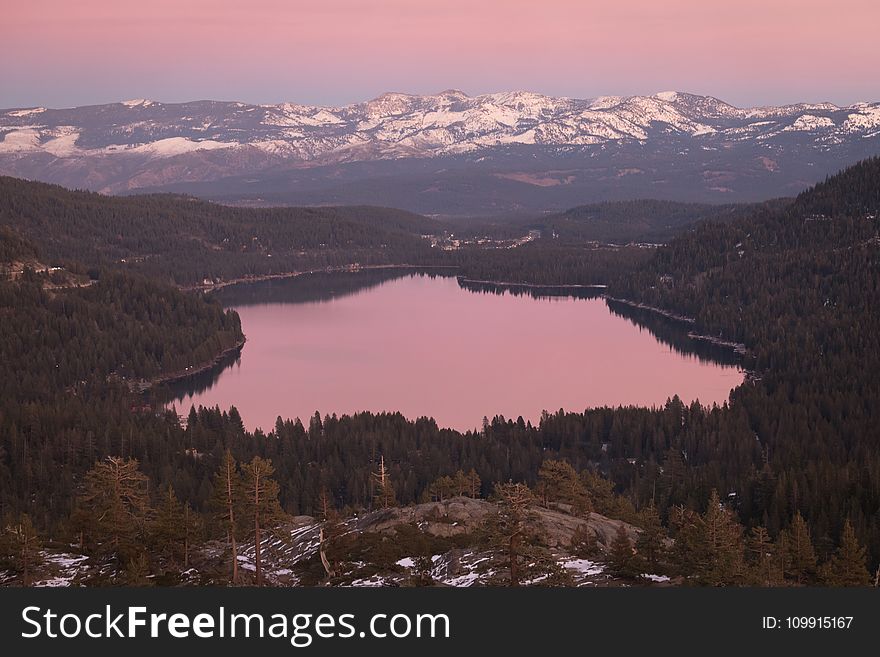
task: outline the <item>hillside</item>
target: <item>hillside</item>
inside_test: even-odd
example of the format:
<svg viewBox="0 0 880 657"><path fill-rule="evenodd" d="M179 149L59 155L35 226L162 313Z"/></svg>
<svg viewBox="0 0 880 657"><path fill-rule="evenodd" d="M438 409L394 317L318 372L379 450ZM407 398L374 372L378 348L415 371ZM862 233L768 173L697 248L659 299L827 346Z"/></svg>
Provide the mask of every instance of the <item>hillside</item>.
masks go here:
<svg viewBox="0 0 880 657"><path fill-rule="evenodd" d="M574 516L589 511L643 528L635 547L627 535L616 541L614 570L633 583L646 572L700 585L866 585L880 562L880 460L876 427L880 388L875 372L880 368L880 226L876 190L880 183L880 160L857 163L788 203L758 206L752 214L724 222L704 222L662 246L628 251L539 238L514 248L466 247L448 252L460 263L491 278L511 274L543 283L594 283L598 272L609 282L608 295L691 318L687 328L695 338L744 343L748 376L722 407L687 405L675 396L658 408L608 407L544 413L536 426L520 418L488 417L481 431L463 433L439 427L434 420L387 413L279 419L270 431L247 432L235 408L194 409L184 418L157 410L162 398L134 398L112 385L64 391L45 400L29 396L36 376L67 382L79 369L109 365L86 346L55 372L65 339L109 341L109 354L149 375L165 361L190 356L201 339L184 320L203 312L204 328L234 326L235 317L221 317L218 305L119 274L118 285L100 288L115 277L101 273L99 283L61 293L45 284L47 274L24 274L21 281L0 284L8 302L2 313L32 312L38 320L5 338L4 353L29 377L8 377L0 403L0 505L56 551L87 556L90 564L110 564L123 583L172 582L186 570L188 548L215 545L215 564L242 562L242 572L229 578L248 579L254 524L240 521L254 506L240 494L232 501L240 525L227 522L217 499L225 476L247 482L257 468L273 480L264 528L280 528L302 514L319 520L340 549L330 561L348 563L339 583L402 583L408 567L398 561L442 554L443 563L479 554L487 544L496 556L505 541L521 567L541 563L548 580L570 582L553 545L533 534L510 546L529 513L570 504ZM386 518L404 519L427 500L445 500L463 493L496 505L499 514L465 545L439 545L411 529L346 535L345 527L372 513L377 526ZM123 523L108 515L106 487L114 471L125 471L137 485ZM111 330L76 321L80 309L110 323ZM25 365L38 329L45 332L47 346ZM447 576L423 560L417 575L442 580ZM320 581L323 566L312 559L306 584ZM9 582L22 581L21 563L11 559ZM241 559L221 555L234 535ZM265 572L266 579L283 575L281 566ZM314 522L302 520L301 530L314 534Z"/></svg>
<svg viewBox="0 0 880 657"><path fill-rule="evenodd" d="M419 235L438 231L442 224L425 217L393 209L364 207L324 208L232 208L189 198L161 195L130 197L113 197L10 178L0 178L0 225L4 226L3 244L11 243L12 230L35 245L42 258L54 265L75 262L93 269L109 266L142 273L180 284L199 282L204 278L230 278L308 269L359 262L364 264L398 262L424 254L429 249Z"/></svg>
<svg viewBox="0 0 880 657"><path fill-rule="evenodd" d="M691 229L700 221L715 221L724 222L747 216L759 210L760 204L723 204L719 205L665 201L647 199L643 200L608 202L578 206L557 214L553 214L530 221L527 225L555 235L562 241L593 241L621 243L634 242L664 242L676 235ZM778 200L767 204L786 204L789 200Z"/></svg>
<svg viewBox="0 0 880 657"><path fill-rule="evenodd" d="M658 249L656 256L613 284L614 294L695 318L694 332L725 340L744 343L753 356L751 367L757 374L755 382L737 389L730 409L747 428L738 439L728 439L727 449L739 455L740 466L724 460L724 469L742 517L774 527L797 509L811 524L816 540L832 540L846 518L866 537L876 557L880 550L880 529L875 512L880 504L876 484L880 479L876 409L880 407L880 382L875 374L880 366L880 316L877 312L880 296L880 158L872 158L847 169L800 195L790 207L759 211L755 215L726 224L708 223Z"/></svg>
<svg viewBox="0 0 880 657"><path fill-rule="evenodd" d="M497 503L460 496L445 500L370 512L341 522L336 529L336 545L324 545L335 571L329 580L320 560L320 530L326 525L312 516L297 516L284 523L262 544L265 576L270 586L326 585L364 587L387 586L442 586L465 587L499 584L509 578L503 551L486 543L482 535L488 519L500 512ZM545 566L546 572L534 572L522 585L548 586L547 573L553 572L553 585L608 586L632 585L635 580L614 576L607 562L619 527L635 542L641 530L629 524L594 513L582 518L564 510L535 506L531 509L530 528L544 536L550 560ZM76 546L55 545L44 550L42 566L33 574L37 585L67 586L105 584L124 579L126 574L107 569L107 564L76 551ZM228 548L219 540L200 545L189 557L190 567L181 574L172 562L164 565L168 569L157 576L163 584L190 585L224 585L228 578ZM238 559L243 584L253 584L254 542L243 545ZM578 534L585 532L595 537L596 545L589 558L577 553ZM670 582L670 578L647 573L639 585ZM0 586L5 576L0 570Z"/></svg>

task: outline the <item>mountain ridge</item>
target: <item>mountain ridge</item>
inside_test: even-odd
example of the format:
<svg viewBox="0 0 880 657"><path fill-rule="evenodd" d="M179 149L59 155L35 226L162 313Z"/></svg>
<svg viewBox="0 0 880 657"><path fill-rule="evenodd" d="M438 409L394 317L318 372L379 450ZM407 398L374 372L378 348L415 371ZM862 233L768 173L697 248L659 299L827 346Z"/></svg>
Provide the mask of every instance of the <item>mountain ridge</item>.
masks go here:
<svg viewBox="0 0 880 657"><path fill-rule="evenodd" d="M853 161L880 152L880 103L858 103L843 107L828 103L802 103L775 107L739 108L713 97L669 90L650 96L602 96L591 99L552 97L523 90L470 96L452 88L431 96L389 92L370 100L339 107L284 103L264 105L208 100L169 104L143 99L65 109L23 108L0 110L0 173L111 193L169 190L228 200L302 204L371 203L431 213L558 209L587 202L644 196L700 201L750 201L790 194Z"/></svg>

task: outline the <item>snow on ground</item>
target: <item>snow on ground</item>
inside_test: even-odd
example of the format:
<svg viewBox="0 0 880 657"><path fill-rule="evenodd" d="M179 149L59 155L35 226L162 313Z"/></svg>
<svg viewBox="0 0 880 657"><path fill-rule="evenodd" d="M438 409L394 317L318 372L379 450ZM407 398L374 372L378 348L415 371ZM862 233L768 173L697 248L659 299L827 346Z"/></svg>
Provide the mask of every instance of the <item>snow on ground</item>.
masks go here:
<svg viewBox="0 0 880 657"><path fill-rule="evenodd" d="M158 157L167 157L202 150L212 150L230 148L240 145L236 142L222 142L211 140L196 141L183 137L171 137L129 148L126 152L147 154Z"/></svg>
<svg viewBox="0 0 880 657"><path fill-rule="evenodd" d="M36 108L32 108L10 111L6 113L9 117L10 116L18 118L32 115L41 113L46 111L46 108L42 107L38 107Z"/></svg>
<svg viewBox="0 0 880 657"><path fill-rule="evenodd" d="M601 574L604 570L604 566L595 562L589 560L577 558L564 559L560 564L566 569L585 576L589 576Z"/></svg>
<svg viewBox="0 0 880 657"><path fill-rule="evenodd" d="M34 582L34 587L70 587L88 558L82 555L67 553L51 553L43 552L44 564L41 570L51 576Z"/></svg>
<svg viewBox="0 0 880 657"><path fill-rule="evenodd" d="M4 140L0 142L0 153L16 153L40 151L40 135L37 129L31 129L12 130L6 134Z"/></svg>

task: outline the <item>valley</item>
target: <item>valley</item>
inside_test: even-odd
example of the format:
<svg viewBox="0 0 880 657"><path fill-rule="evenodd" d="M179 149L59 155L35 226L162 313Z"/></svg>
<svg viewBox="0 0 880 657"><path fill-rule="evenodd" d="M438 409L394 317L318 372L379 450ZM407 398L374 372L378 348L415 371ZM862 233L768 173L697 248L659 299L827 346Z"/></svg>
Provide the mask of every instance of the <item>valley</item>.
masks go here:
<svg viewBox="0 0 880 657"><path fill-rule="evenodd" d="M613 584L646 585L658 578L694 585L840 585L869 582L880 544L875 480L880 479L873 408L877 407L875 307L880 167L876 158L864 161L789 200L706 213L698 207L669 206L656 225L681 227L663 244L604 242L582 232L600 212L614 217L615 206L568 213L564 224L531 228L542 235L511 249L475 244L443 251L422 236L461 231L444 220L379 208L230 208L188 198L157 196L115 198L5 178L0 181L2 252L9 262L37 262L91 282L86 287L51 286L53 272L28 269L0 284L0 445L0 506L19 531L3 534L5 583L33 583L32 576L75 563L83 584L187 583L188 559L215 559L203 572L212 581L285 584L275 576L286 567L315 583L454 583L424 561L457 549L494 563L492 579L511 584L571 583L573 559L588 561ZM322 274L219 289L211 294L185 293L179 288L328 268L351 268L332 285L337 297L356 300L361 275L391 291L399 264L449 267L456 294L481 302L545 303L560 311L581 306L559 296L541 300L550 286L565 296L586 286L604 285L613 336L637 330L672 354L721 349L752 374L727 385L717 407L693 402L669 389L666 401L618 403L613 399L539 412L534 421L487 409L482 427L454 429L429 417L385 407L295 411L280 408L274 425L252 429L231 398L220 406L195 408L183 417L165 409L168 390L133 396L130 384L208 362L246 337L241 317L214 297L233 292L253 296L262 285L275 303L293 302L331 310ZM378 532L348 530L355 518L436 512L421 506L466 494L489 512L473 533L441 548L419 522L389 526ZM326 532L325 559L284 562L301 529L319 524ZM502 379L540 387L548 375L557 384L566 376L513 358ZM550 511L586 528L564 545L553 544L551 531L528 520ZM396 338L443 358L439 336L417 331ZM243 492L223 502L224 481L245 492L258 474L266 486L258 506ZM603 517L633 527L608 543L596 534ZM230 523L230 507L238 518L259 513L261 529ZM120 499L106 493L118 476L134 486ZM510 527L529 528L521 548L510 549ZM476 232L510 240L510 228L490 224ZM501 296L488 285L467 280L519 283ZM302 383L310 390L328 370L319 365ZM703 530L722 526L725 542L712 544ZM390 305L431 317L413 301ZM393 543L407 547L367 561ZM270 386L284 380L278 373L261 374ZM456 522L444 506L435 522ZM596 375L601 382L617 366L611 362ZM431 380L410 387L430 395ZM306 373L279 360L285 374ZM467 568L453 576L476 582ZM808 546L795 559L790 545ZM644 376L623 372L630 385Z"/></svg>

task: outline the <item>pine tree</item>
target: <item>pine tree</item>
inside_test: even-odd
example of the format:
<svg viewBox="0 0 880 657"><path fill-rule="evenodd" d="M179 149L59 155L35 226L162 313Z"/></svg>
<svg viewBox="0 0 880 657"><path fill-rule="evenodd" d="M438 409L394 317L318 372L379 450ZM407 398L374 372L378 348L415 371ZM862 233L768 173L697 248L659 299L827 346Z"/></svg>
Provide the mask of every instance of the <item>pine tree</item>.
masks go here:
<svg viewBox="0 0 880 657"><path fill-rule="evenodd" d="M785 549L783 556L783 570L785 577L792 579L798 585L806 584L811 582L816 572L817 560L810 536L809 527L801 514L797 511L788 529L782 532Z"/></svg>
<svg viewBox="0 0 880 657"><path fill-rule="evenodd" d="M35 570L44 562L41 542L28 514L22 514L17 522L8 523L0 537L0 555L4 565L19 576L22 586L31 586Z"/></svg>
<svg viewBox="0 0 880 657"><path fill-rule="evenodd" d="M386 509L397 505L396 497L393 485L389 474L385 466L384 455L380 459L379 470L371 474L375 488L373 499L374 506L382 509Z"/></svg>
<svg viewBox="0 0 880 657"><path fill-rule="evenodd" d="M334 507L326 488L322 488L319 501L320 517L322 525L319 532L319 555L328 581L336 576L336 568L329 559L328 552L336 546L334 544L341 535L344 529L339 514Z"/></svg>
<svg viewBox="0 0 880 657"><path fill-rule="evenodd" d="M754 578L760 585L769 587L775 585L777 581L773 569L775 548L765 526L752 527L748 541L748 550L754 573Z"/></svg>
<svg viewBox="0 0 880 657"><path fill-rule="evenodd" d="M197 528L197 518L188 504L184 505L177 498L172 487L168 486L160 501L152 527L152 534L153 540L159 553L172 560L182 560L184 569L188 568L190 548Z"/></svg>
<svg viewBox="0 0 880 657"><path fill-rule="evenodd" d="M572 534L570 545L570 550L572 554L580 558L587 559L594 559L600 552L596 532L586 523L578 525Z"/></svg>
<svg viewBox="0 0 880 657"><path fill-rule="evenodd" d="M706 513L702 516L702 525L705 532L708 550L706 569L697 575L703 583L714 586L742 584L745 573L744 560L744 547L742 539L743 527L737 522L734 513L721 504L717 491L713 490L710 497Z"/></svg>
<svg viewBox="0 0 880 657"><path fill-rule="evenodd" d="M109 457L98 463L86 474L82 493L76 502L90 520L86 532L94 549L100 553L112 552L124 562L139 554L145 535L145 526L150 509L148 497L148 478L139 471L137 460Z"/></svg>
<svg viewBox="0 0 880 657"><path fill-rule="evenodd" d="M534 495L526 485L517 483L496 484L495 492L497 511L487 517L483 527L491 546L496 551L492 561L502 573L505 566L509 574L506 584L517 587L523 583L545 586L564 586L573 584L570 573L560 565L546 544L546 539L539 523L534 522L535 514L531 507L534 503Z"/></svg>
<svg viewBox="0 0 880 657"><path fill-rule="evenodd" d="M255 456L251 462L242 466L244 477L244 487L248 517L252 519L253 525L251 529L255 544L255 570L256 586L262 586L263 582L262 563L262 552L263 532L278 527L284 516L278 500L279 490L279 484L273 480L274 468L270 460Z"/></svg>
<svg viewBox="0 0 880 657"><path fill-rule="evenodd" d="M871 578L866 566L866 549L860 545L850 521L847 519L844 526L838 548L828 564L823 570L823 580L826 585L842 587L867 586L871 584Z"/></svg>
<svg viewBox="0 0 880 657"><path fill-rule="evenodd" d="M547 459L543 462L538 472L538 487L545 504L551 502L569 504L577 515L591 511L591 506L583 483L574 469L567 461Z"/></svg>
<svg viewBox="0 0 880 657"><path fill-rule="evenodd" d="M437 479L428 486L427 492L427 496L430 501L437 501L441 502L453 496L456 488L456 482L451 477L444 475Z"/></svg>
<svg viewBox="0 0 880 657"><path fill-rule="evenodd" d="M624 525L620 524L617 529L615 536L610 547L607 559L609 570L614 576L627 579L632 579L638 577L640 573L639 561L628 534Z"/></svg>
<svg viewBox="0 0 880 657"><path fill-rule="evenodd" d="M653 504L649 505L639 513L639 524L642 529L636 541L636 550L651 573L659 573L667 551L667 537L658 514Z"/></svg>
<svg viewBox="0 0 880 657"><path fill-rule="evenodd" d="M237 464L230 450L226 449L219 469L214 478L211 505L215 513L215 517L223 526L230 546L231 558L231 580L234 585L239 583L237 540L240 532L240 524L242 520L243 486Z"/></svg>
<svg viewBox="0 0 880 657"><path fill-rule="evenodd" d="M467 495L469 488L468 476L460 469L458 469L452 478L452 491L455 496L462 496Z"/></svg>
<svg viewBox="0 0 880 657"><path fill-rule="evenodd" d="M475 499L480 497L482 483L481 479L475 469L471 468L466 475L467 481L467 495Z"/></svg>
<svg viewBox="0 0 880 657"><path fill-rule="evenodd" d="M743 529L732 512L721 504L717 491L713 490L705 513L701 515L680 507L674 508L670 516L670 522L675 534L673 553L678 572L692 583L708 586L739 585L745 583L744 547L742 537Z"/></svg>

